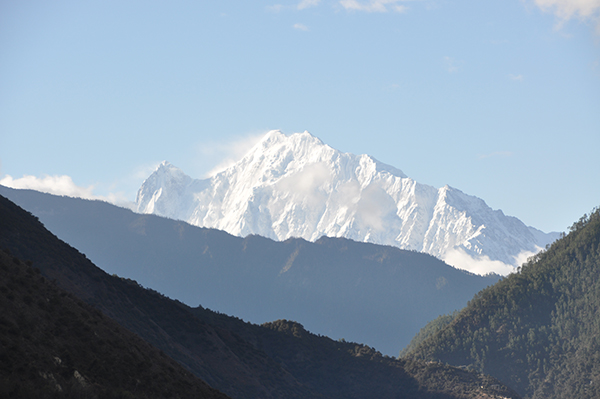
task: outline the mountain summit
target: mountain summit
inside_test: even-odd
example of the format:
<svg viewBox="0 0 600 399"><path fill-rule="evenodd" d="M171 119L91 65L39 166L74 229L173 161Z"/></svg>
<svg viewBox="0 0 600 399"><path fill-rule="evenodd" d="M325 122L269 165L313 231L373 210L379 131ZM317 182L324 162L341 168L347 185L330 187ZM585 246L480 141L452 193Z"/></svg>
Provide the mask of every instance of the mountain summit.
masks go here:
<svg viewBox="0 0 600 399"><path fill-rule="evenodd" d="M429 253L458 267L478 273L495 272L506 274L526 258L557 238L557 233L546 234L487 206L484 201L447 186L438 189L415 182L398 169L380 162L367 155L356 155L335 150L307 132L287 136L279 131L270 131L237 163L207 179L193 179L168 162L161 163L157 169L142 185L137 194L136 208L139 213L151 213L188 222L194 225L220 229L239 236L255 234L279 240L298 236L313 242L322 236L345 237L354 240L388 245Z"/></svg>

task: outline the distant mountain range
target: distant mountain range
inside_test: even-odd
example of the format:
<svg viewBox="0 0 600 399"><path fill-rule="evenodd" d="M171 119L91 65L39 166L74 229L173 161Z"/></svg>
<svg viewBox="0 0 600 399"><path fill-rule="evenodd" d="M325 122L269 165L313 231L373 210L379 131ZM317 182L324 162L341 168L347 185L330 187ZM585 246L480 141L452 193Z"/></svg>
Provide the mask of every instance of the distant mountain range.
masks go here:
<svg viewBox="0 0 600 399"><path fill-rule="evenodd" d="M426 323L440 315L463 308L476 292L498 281L499 276L478 276L449 266L431 255L400 249L396 247L357 242L343 238L322 238L313 243L302 239L290 239L280 242L254 235L240 238L219 230L196 227L184 222L151 215L140 214L103 202L56 196L29 190L16 190L0 186L0 193L34 214L55 234L83 252L106 272L134 279L143 285L192 306L199 305L257 323L285 318L300 322L311 331L334 338L365 343L389 355L396 355Z"/></svg>
<svg viewBox="0 0 600 399"><path fill-rule="evenodd" d="M502 274L510 273L527 258L559 237L557 233L547 234L487 206L484 201L447 185L439 189L418 183L396 168L382 163L367 155L355 155L335 150L307 132L287 136L278 131L271 131L237 163L208 179L194 179L166 161L144 182L138 192L136 202L137 212L154 214L184 221L197 226L215 228L243 237L254 234L282 241L294 236L315 242L323 236L348 238L357 241L388 245L427 253L447 261L454 266L482 274L492 271Z"/></svg>
<svg viewBox="0 0 600 399"><path fill-rule="evenodd" d="M70 398L97 397L140 398L210 398L225 397L189 374L194 374L234 399L264 398L269 399L307 398L336 399L402 398L411 399L518 399L519 395L494 378L437 363L396 359L384 356L365 345L335 340L309 333L298 323L282 320L258 326L199 307L192 308L152 290L142 288L136 281L109 275L95 266L82 254L53 235L32 215L0 195L0 305L0 397ZM131 228L151 230L149 225L139 224ZM149 220L161 220L153 216L141 216ZM174 363L169 357L181 364L186 370Z"/></svg>

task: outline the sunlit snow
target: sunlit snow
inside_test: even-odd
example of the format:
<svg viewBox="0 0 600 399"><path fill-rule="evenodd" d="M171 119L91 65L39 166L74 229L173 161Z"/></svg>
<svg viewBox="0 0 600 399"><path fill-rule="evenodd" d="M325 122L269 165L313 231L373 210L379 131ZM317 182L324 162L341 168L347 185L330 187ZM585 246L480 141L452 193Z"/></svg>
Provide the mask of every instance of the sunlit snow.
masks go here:
<svg viewBox="0 0 600 399"><path fill-rule="evenodd" d="M239 236L255 234L279 240L300 237L313 241L323 236L341 237L425 252L445 260L454 266L480 274L494 272L505 275L521 264L522 253L533 254L557 237L555 233L547 234L526 226L519 220L487 206L484 201L448 186L439 189L418 183L394 167L384 164L369 156L343 153L332 148L307 132L287 136L278 131L271 131L238 162L207 179L193 179L166 161L142 184L137 196L137 211L183 220L195 225L220 229Z"/></svg>

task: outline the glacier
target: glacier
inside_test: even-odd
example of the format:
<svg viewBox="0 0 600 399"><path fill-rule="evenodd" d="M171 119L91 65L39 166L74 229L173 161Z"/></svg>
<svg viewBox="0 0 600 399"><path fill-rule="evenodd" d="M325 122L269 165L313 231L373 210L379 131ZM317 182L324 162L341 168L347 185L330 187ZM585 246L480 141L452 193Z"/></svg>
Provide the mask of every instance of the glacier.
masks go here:
<svg viewBox="0 0 600 399"><path fill-rule="evenodd" d="M383 163L370 156L345 153L332 148L307 132L286 135L276 129L266 134L240 161L207 179L193 179L178 168L165 161L144 181L137 194L135 209L139 213L150 213L187 222L196 226L220 229L237 236L258 235L282 241L295 236L314 242L323 236L348 238L353 240L392 246L431 254L456 267L480 274L493 272L505 275L515 270L521 262L558 238L558 233L544 233L499 210L493 210L482 200L447 185L437 188L416 182L394 167Z"/></svg>

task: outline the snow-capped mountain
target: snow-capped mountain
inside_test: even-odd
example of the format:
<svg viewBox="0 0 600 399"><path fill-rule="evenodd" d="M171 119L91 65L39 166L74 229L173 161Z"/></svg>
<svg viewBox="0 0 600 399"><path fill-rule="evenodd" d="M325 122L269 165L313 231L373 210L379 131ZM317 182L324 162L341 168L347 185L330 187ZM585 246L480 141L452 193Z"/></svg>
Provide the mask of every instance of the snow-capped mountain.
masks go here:
<svg viewBox="0 0 600 399"><path fill-rule="evenodd" d="M440 189L418 183L398 169L382 163L367 155L355 155L335 150L307 132L287 136L278 131L271 131L237 163L208 179L193 179L168 162L163 162L142 185L137 194L136 205L138 212L155 214L186 221L194 225L220 229L239 236L255 234L279 240L298 236L314 242L322 236L341 237L425 252L438 257L457 267L480 273L491 271L506 274L526 258L557 238L557 233L546 234L526 225L516 218L504 215L501 210L492 210L483 200L446 185Z"/></svg>

